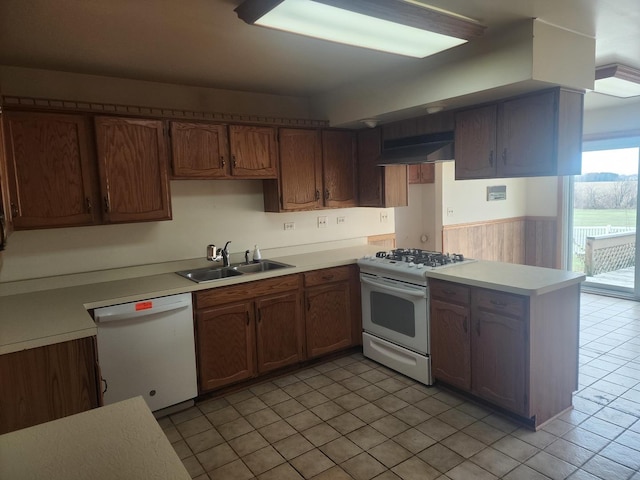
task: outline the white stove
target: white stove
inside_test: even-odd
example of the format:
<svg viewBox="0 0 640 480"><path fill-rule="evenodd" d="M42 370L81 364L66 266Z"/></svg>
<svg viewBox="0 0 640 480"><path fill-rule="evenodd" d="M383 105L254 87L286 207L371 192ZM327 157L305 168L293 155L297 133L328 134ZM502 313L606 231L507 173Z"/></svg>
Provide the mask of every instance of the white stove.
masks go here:
<svg viewBox="0 0 640 480"><path fill-rule="evenodd" d="M467 263L474 262L475 260L465 258L462 254L453 254L436 252L418 249L396 249L386 252L382 251L373 256L365 256L357 261L361 271L388 276L406 281L417 282L421 285L427 285L426 271Z"/></svg>
<svg viewBox="0 0 640 480"><path fill-rule="evenodd" d="M430 355L430 328L429 315L430 303L427 274L431 270L439 269L475 261L465 258L460 254L445 254L417 249L397 249L387 252L379 252L374 256L366 256L358 260L361 281L363 324L363 351L364 355L403 374L429 385L432 383Z"/></svg>

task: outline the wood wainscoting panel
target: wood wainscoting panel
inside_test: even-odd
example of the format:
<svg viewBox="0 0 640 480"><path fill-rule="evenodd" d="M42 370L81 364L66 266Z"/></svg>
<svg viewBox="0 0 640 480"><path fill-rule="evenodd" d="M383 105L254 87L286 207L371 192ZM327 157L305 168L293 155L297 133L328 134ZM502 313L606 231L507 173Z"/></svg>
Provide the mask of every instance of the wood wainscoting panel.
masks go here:
<svg viewBox="0 0 640 480"><path fill-rule="evenodd" d="M390 234L383 234L371 236L367 237L368 243L370 245L375 245L379 246L388 250L395 249L396 247L396 236L394 232Z"/></svg>
<svg viewBox="0 0 640 480"><path fill-rule="evenodd" d="M557 219L553 217L515 217L481 222L443 226L443 252L460 253L469 258L546 267L556 267L556 231Z"/></svg>

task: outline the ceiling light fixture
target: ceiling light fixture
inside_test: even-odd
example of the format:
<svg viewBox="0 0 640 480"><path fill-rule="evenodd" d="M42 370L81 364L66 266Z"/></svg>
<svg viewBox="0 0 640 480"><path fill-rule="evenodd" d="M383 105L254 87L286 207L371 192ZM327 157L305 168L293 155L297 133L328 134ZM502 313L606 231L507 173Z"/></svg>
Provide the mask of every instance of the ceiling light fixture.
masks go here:
<svg viewBox="0 0 640 480"><path fill-rule="evenodd" d="M239 18L248 23L345 44L418 58L422 58L467 42L482 35L485 27L470 19L409 1L399 0L246 0L235 9Z"/></svg>
<svg viewBox="0 0 640 480"><path fill-rule="evenodd" d="M378 120L373 118L367 118L369 119L364 119L360 120L362 124L369 128L374 128L377 126L378 122Z"/></svg>
<svg viewBox="0 0 640 480"><path fill-rule="evenodd" d="M617 64L611 64L596 68L594 90L595 92L622 98L627 98L640 96L640 70L625 65Z"/></svg>

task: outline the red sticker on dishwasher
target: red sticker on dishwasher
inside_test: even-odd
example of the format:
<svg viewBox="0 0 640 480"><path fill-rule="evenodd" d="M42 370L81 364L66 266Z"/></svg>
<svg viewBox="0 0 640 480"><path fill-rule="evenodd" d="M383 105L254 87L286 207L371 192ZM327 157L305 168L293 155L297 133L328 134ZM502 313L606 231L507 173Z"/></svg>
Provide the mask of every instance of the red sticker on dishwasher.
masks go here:
<svg viewBox="0 0 640 480"><path fill-rule="evenodd" d="M145 310L153 308L153 302L151 301L143 301L145 302L140 302L135 304L135 309L136 311Z"/></svg>

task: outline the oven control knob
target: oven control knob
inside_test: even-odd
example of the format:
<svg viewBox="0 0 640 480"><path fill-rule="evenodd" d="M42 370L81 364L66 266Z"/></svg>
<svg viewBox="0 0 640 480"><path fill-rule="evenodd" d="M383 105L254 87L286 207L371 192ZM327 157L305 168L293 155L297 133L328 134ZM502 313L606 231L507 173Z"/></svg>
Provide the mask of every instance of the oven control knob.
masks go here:
<svg viewBox="0 0 640 480"><path fill-rule="evenodd" d="M408 262L408 267L411 268L415 266L415 263L413 262Z"/></svg>
<svg viewBox="0 0 640 480"><path fill-rule="evenodd" d="M424 264L420 263L419 262L416 266L417 269L422 269L424 266Z"/></svg>

